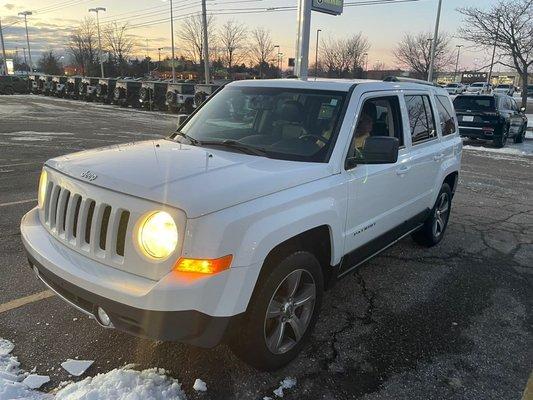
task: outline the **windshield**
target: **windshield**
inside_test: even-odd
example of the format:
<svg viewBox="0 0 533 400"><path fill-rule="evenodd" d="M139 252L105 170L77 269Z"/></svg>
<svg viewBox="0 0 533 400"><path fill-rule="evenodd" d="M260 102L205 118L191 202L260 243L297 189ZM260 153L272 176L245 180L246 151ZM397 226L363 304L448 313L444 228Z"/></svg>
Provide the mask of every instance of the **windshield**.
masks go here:
<svg viewBox="0 0 533 400"><path fill-rule="evenodd" d="M480 87L484 86L484 83L475 83L470 85L472 87Z"/></svg>
<svg viewBox="0 0 533 400"><path fill-rule="evenodd" d="M497 88L501 88L508 89L510 88L510 85L500 84L502 85L498 85Z"/></svg>
<svg viewBox="0 0 533 400"><path fill-rule="evenodd" d="M181 129L181 134L192 138L193 144L211 146L215 142L237 143L242 148L260 149L266 157L298 161L327 162L335 140L337 126L347 93L343 92L259 87L230 87L223 89L204 105ZM235 151L235 146L231 147L226 150Z"/></svg>
<svg viewBox="0 0 533 400"><path fill-rule="evenodd" d="M490 111L495 109L495 102L493 97L459 96L454 101L454 106L456 110L461 110L484 111Z"/></svg>
<svg viewBox="0 0 533 400"><path fill-rule="evenodd" d="M458 84L448 84L447 87L453 87L451 88L458 87Z"/></svg>

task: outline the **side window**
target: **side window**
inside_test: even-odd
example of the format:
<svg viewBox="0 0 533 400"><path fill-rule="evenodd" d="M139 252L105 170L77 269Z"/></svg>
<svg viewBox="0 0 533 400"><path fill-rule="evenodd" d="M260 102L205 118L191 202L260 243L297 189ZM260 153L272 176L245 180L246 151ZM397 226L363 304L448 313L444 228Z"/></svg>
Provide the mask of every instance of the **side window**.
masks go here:
<svg viewBox="0 0 533 400"><path fill-rule="evenodd" d="M371 136L381 136L394 137L398 138L400 147L404 145L400 106L398 96L387 96L367 99L362 106L356 127L353 136L349 152L347 157L353 157L361 151L364 147L366 139Z"/></svg>
<svg viewBox="0 0 533 400"><path fill-rule="evenodd" d="M440 119L442 134L444 136L452 134L456 132L456 125L453 116L453 109L450 101L448 97L444 96L436 96L437 102L437 108Z"/></svg>
<svg viewBox="0 0 533 400"><path fill-rule="evenodd" d="M409 119L411 131L412 143L414 144L431 139L435 138L436 136L435 126L433 113L430 102L429 97L425 95L407 95L405 98Z"/></svg>

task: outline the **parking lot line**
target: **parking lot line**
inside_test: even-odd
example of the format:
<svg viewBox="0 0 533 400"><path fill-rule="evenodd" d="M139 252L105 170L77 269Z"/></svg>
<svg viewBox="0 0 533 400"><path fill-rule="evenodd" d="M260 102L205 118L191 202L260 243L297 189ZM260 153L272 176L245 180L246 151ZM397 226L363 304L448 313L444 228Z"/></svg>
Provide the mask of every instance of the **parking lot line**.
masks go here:
<svg viewBox="0 0 533 400"><path fill-rule="evenodd" d="M17 299L11 301L0 305L0 314L21 307L30 303L36 302L53 296L55 295L53 291L49 290L44 290L44 291L31 295Z"/></svg>
<svg viewBox="0 0 533 400"><path fill-rule="evenodd" d="M0 168L5 167L21 166L25 165L29 165L42 164L42 162L25 162L23 163L18 163L10 164L0 165Z"/></svg>
<svg viewBox="0 0 533 400"><path fill-rule="evenodd" d="M35 202L38 200L36 199L25 199L27 200L13 201L15 202L0 203L0 207L4 207L14 205L27 203L31 202Z"/></svg>

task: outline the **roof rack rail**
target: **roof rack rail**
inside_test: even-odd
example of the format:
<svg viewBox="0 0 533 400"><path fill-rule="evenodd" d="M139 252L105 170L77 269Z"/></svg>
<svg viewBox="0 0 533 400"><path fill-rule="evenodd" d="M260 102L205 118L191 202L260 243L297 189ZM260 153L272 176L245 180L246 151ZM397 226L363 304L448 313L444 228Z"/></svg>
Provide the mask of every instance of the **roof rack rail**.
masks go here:
<svg viewBox="0 0 533 400"><path fill-rule="evenodd" d="M434 83L418 79L403 77L393 76L389 76L382 80L388 82L397 82L414 83L437 87L437 86L439 86Z"/></svg>

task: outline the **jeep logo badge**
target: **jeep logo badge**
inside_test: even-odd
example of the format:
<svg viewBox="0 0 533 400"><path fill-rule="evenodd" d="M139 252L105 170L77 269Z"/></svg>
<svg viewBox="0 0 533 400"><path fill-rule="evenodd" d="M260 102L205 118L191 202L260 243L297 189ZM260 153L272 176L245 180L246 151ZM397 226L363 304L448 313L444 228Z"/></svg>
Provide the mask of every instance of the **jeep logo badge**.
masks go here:
<svg viewBox="0 0 533 400"><path fill-rule="evenodd" d="M82 173L81 172L81 177L82 177L90 181L94 181L97 177L97 175L89 170L86 171Z"/></svg>

